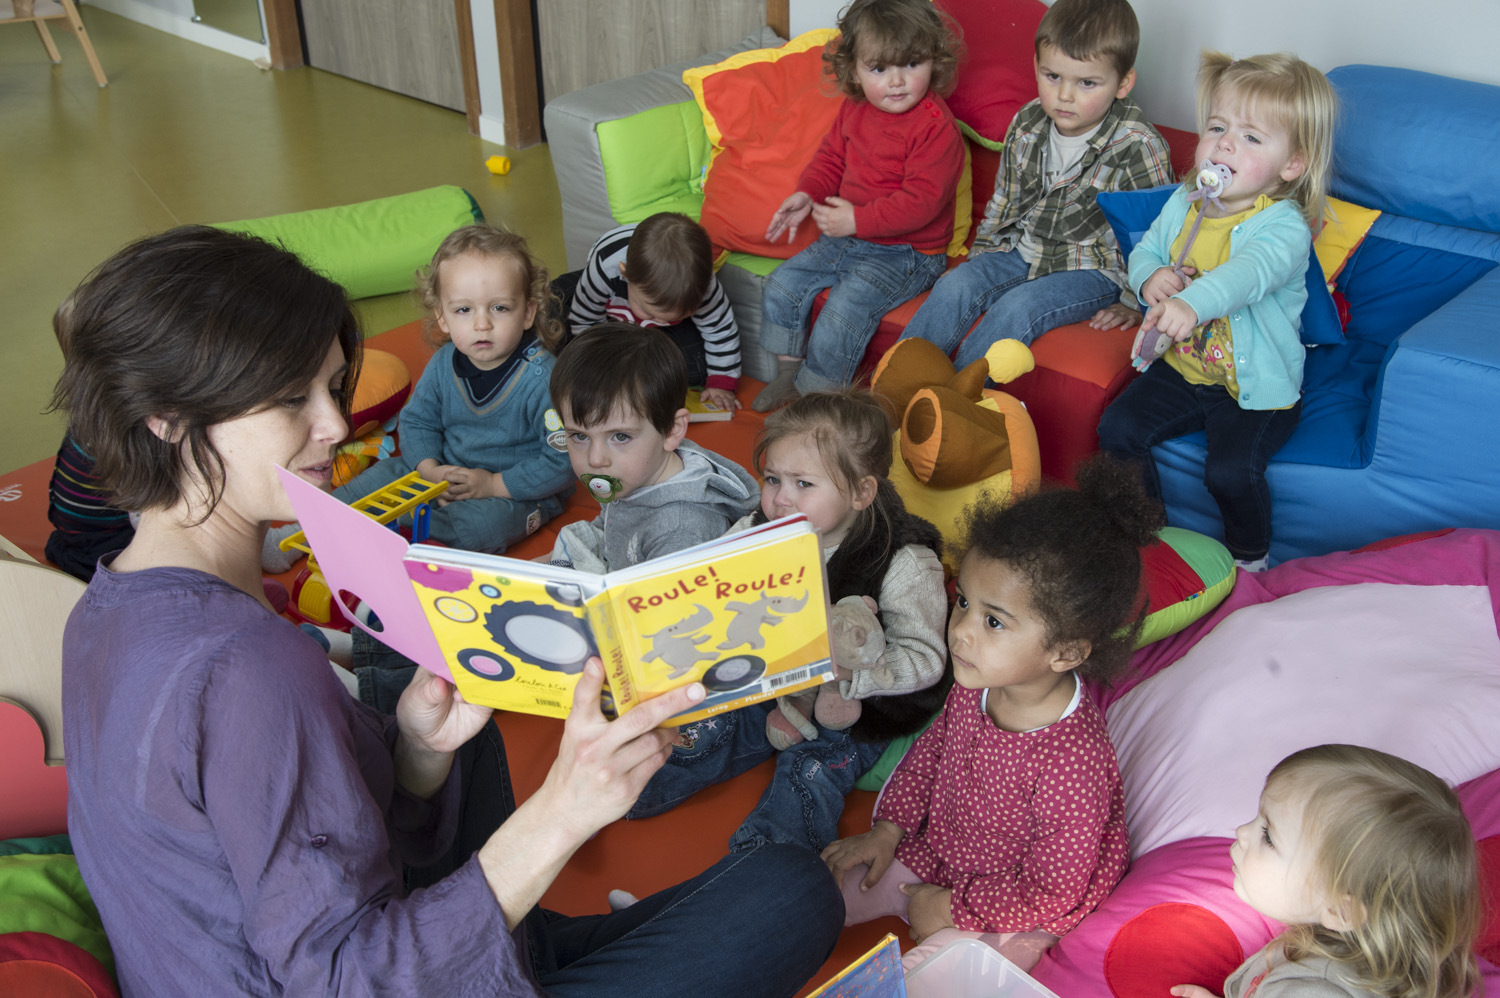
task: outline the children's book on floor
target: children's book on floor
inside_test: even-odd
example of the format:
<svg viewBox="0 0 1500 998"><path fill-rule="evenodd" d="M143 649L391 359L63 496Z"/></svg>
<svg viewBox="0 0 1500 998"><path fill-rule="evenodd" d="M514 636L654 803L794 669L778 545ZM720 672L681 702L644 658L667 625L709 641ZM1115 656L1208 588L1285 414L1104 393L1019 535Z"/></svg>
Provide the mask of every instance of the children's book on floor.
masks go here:
<svg viewBox="0 0 1500 998"><path fill-rule="evenodd" d="M689 414L689 422L722 421L731 419L734 413L730 410L703 400L699 389L689 389L684 405Z"/></svg>
<svg viewBox="0 0 1500 998"><path fill-rule="evenodd" d="M569 712L577 679L590 655L600 655L606 671L606 706L618 713L678 686L701 680L708 695L695 709L670 718L674 726L833 679L828 630L826 585L818 536L803 516L790 517L603 576L531 561L407 542L393 531L283 470L282 480L329 587L345 611L364 601L378 620L378 628L354 621L379 640L453 683L468 701L495 708L562 717Z"/></svg>
<svg viewBox="0 0 1500 998"><path fill-rule="evenodd" d="M875 946L844 969L835 977L810 994L807 998L906 998L907 992L904 982L901 951L897 937L889 932Z"/></svg>

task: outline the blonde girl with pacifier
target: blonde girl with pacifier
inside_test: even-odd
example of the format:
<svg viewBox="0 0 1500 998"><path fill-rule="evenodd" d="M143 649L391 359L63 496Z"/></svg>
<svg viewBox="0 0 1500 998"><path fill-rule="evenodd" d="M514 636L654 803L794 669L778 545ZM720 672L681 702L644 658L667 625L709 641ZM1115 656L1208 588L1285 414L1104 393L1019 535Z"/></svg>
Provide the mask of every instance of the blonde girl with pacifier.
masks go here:
<svg viewBox="0 0 1500 998"><path fill-rule="evenodd" d="M1220 53L1204 52L1199 73L1198 105L1201 128L1194 175L1173 195L1129 258L1129 285L1149 308L1137 337L1136 364L1145 370L1104 412L1099 428L1101 450L1141 465L1149 493L1161 495L1152 446L1203 429L1207 435L1205 482L1221 511L1226 545L1239 565L1253 572L1267 567L1271 535L1271 496L1264 471L1299 423L1305 350L1299 338L1310 244L1324 217L1336 103L1334 91L1322 73L1294 56L1281 53L1234 60Z"/></svg>

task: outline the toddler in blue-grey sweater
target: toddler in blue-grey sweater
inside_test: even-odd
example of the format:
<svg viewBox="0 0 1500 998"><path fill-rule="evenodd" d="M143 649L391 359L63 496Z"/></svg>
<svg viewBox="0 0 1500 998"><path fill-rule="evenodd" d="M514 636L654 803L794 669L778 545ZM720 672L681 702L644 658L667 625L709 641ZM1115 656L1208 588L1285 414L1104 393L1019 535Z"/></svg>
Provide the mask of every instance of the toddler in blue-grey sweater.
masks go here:
<svg viewBox="0 0 1500 998"><path fill-rule="evenodd" d="M573 480L565 433L549 397L549 378L564 332L545 300L549 297L547 271L530 253L523 237L481 223L458 229L446 238L419 279L418 293L431 314L426 335L438 346L401 413L399 423L400 456L380 461L333 493L349 503L385 486L414 470L429 481L447 481L450 488L436 501L430 524L430 538L453 548L499 553L558 514ZM267 571L284 571L291 563L278 541L300 528L293 524L268 533L262 564Z"/></svg>

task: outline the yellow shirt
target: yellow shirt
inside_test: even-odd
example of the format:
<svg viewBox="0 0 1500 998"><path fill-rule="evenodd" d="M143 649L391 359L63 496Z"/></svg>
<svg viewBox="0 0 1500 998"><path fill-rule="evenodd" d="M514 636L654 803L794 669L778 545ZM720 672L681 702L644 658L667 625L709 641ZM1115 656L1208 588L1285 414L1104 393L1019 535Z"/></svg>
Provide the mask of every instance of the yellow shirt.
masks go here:
<svg viewBox="0 0 1500 998"><path fill-rule="evenodd" d="M1176 344L1162 358L1192 385L1220 385L1238 400L1238 385L1235 371L1232 335L1227 317L1214 317L1198 326L1189 338ZM1269 197L1261 194L1251 208L1239 213L1221 217L1204 217L1185 263L1201 276L1227 260L1230 255L1230 234L1233 229L1257 212L1274 203ZM1202 206L1202 201L1190 206L1182 228L1171 247L1172 260L1177 260Z"/></svg>

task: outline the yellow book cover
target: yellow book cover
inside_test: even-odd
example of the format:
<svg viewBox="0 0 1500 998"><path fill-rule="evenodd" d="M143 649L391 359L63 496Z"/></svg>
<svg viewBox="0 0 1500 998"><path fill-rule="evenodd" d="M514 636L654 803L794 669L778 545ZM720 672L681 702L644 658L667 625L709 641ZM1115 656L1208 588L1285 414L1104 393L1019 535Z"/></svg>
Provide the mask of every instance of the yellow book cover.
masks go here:
<svg viewBox="0 0 1500 998"><path fill-rule="evenodd" d="M699 390L690 388L683 406L689 411L689 422L716 421L722 421L731 419L733 415L732 411L704 401Z"/></svg>
<svg viewBox="0 0 1500 998"><path fill-rule="evenodd" d="M604 662L609 696L618 713L677 686L700 680L709 694L697 708L668 720L677 725L833 679L827 627L828 600L818 537L803 517L793 517L602 576L536 562L421 545L411 546L404 560L406 571L454 681L467 700L483 705L562 717L568 713L576 680L589 656L598 654Z"/></svg>

